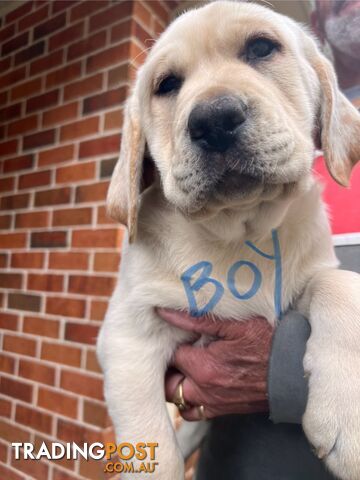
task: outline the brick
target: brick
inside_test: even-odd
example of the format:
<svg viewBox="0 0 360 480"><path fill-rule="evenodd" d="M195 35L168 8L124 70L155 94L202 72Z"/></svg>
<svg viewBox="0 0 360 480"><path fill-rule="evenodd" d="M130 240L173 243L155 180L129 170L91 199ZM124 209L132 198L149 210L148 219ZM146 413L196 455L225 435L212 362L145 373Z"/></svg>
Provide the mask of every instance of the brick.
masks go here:
<svg viewBox="0 0 360 480"><path fill-rule="evenodd" d="M5 56L27 44L28 40L28 35L29 35L28 31L23 33L2 44L1 52L2 56Z"/></svg>
<svg viewBox="0 0 360 480"><path fill-rule="evenodd" d="M47 18L48 12L49 4L45 4L44 7L37 9L35 12L28 15L21 19L20 20L18 24L18 30L20 31L29 28L34 25Z"/></svg>
<svg viewBox="0 0 360 480"><path fill-rule="evenodd" d="M41 304L41 300L40 296L36 295L32 295L19 293L8 293L8 308L13 309L29 311L38 312L40 309Z"/></svg>
<svg viewBox="0 0 360 480"><path fill-rule="evenodd" d="M123 121L123 114L122 110L117 110L110 112L106 113L105 118L105 130L109 130L114 129L118 130L122 127Z"/></svg>
<svg viewBox="0 0 360 480"><path fill-rule="evenodd" d="M0 121L4 123L17 117L20 116L21 112L21 105L22 104L19 103L12 105L11 106L0 109Z"/></svg>
<svg viewBox="0 0 360 480"><path fill-rule="evenodd" d="M50 106L57 104L59 97L59 90L56 89L45 93L31 98L27 100L26 105L26 113L30 113L35 111L44 109Z"/></svg>
<svg viewBox="0 0 360 480"><path fill-rule="evenodd" d="M83 108L83 114L87 114L108 108L113 107L118 104L121 104L125 99L126 95L126 91L125 87L117 88L116 89L107 91L84 99Z"/></svg>
<svg viewBox="0 0 360 480"><path fill-rule="evenodd" d="M66 15L64 11L63 13L51 18L43 23L36 26L34 30L34 40L37 40L64 27L66 22Z"/></svg>
<svg viewBox="0 0 360 480"><path fill-rule="evenodd" d="M64 188L54 189L50 190L35 192L35 206L57 205L69 203L71 196L71 190L68 186Z"/></svg>
<svg viewBox="0 0 360 480"><path fill-rule="evenodd" d="M3 341L3 350L6 351L23 355L30 356L35 356L36 352L36 341L31 339L5 334Z"/></svg>
<svg viewBox="0 0 360 480"><path fill-rule="evenodd" d="M53 269L78 270L87 270L89 262L89 254L84 252L50 252L49 261L49 268ZM82 309L83 312L83 306Z"/></svg>
<svg viewBox="0 0 360 480"><path fill-rule="evenodd" d="M74 155L74 145L68 145L64 146L58 147L52 149L39 152L38 166L45 166L64 162L73 159Z"/></svg>
<svg viewBox="0 0 360 480"><path fill-rule="evenodd" d="M5 87L11 86L25 78L26 70L24 66L21 67L17 69L12 69L7 73L1 76L0 79L0 89L7 88Z"/></svg>
<svg viewBox="0 0 360 480"><path fill-rule="evenodd" d="M78 203L82 202L105 201L108 188L110 182L98 182L100 183L95 183L91 185L87 185L81 186L76 187L76 202Z"/></svg>
<svg viewBox="0 0 360 480"><path fill-rule="evenodd" d="M18 404L16 407L15 421L21 424L39 431L46 433L51 433L52 421L52 417L48 414L46 414L36 409L21 405Z"/></svg>
<svg viewBox="0 0 360 480"><path fill-rule="evenodd" d="M0 229L1 229L5 230L10 228L12 223L12 216L10 215L1 215L0 218Z"/></svg>
<svg viewBox="0 0 360 480"><path fill-rule="evenodd" d="M132 17L112 27L111 31L111 35L110 39L111 43L119 42L132 35L136 37L138 36L134 34L136 33L131 31L134 30L134 26L139 24L136 24L133 17ZM147 39L151 37L148 33L146 37Z"/></svg>
<svg viewBox="0 0 360 480"><path fill-rule="evenodd" d="M18 327L18 316L16 315L4 312L0 312L0 329L11 330L16 331ZM9 286L9 288L15 288L13 287ZM21 276L20 278L20 284L21 282ZM7 274L3 274L1 275L5 275Z"/></svg>
<svg viewBox="0 0 360 480"><path fill-rule="evenodd" d="M0 60L0 72L5 72L10 68L11 64L11 57L7 57ZM1 92L1 105L4 105L6 102L7 104L7 92Z"/></svg>
<svg viewBox="0 0 360 480"><path fill-rule="evenodd" d="M47 337L58 338L60 325L57 320L52 320L41 317L41 318L37 317L25 316L23 323L23 331L26 333L30 333L38 335Z"/></svg>
<svg viewBox="0 0 360 480"><path fill-rule="evenodd" d="M108 71L108 87L113 87L126 82L129 80L129 63L127 62Z"/></svg>
<svg viewBox="0 0 360 480"><path fill-rule="evenodd" d="M23 208L27 206L29 201L29 194L25 194L21 195L17 195L3 196L0 200L0 209L3 210L10 210L14 209Z"/></svg>
<svg viewBox="0 0 360 480"><path fill-rule="evenodd" d="M77 1L75 0L56 0L52 2L52 13L58 13L58 12L70 7L77 3Z"/></svg>
<svg viewBox="0 0 360 480"><path fill-rule="evenodd" d="M112 23L116 22L116 21L132 14L132 6L133 2L129 1L125 1L123 2L119 2L107 9L90 17L90 21L89 26L91 31L99 29L103 27L108 27Z"/></svg>
<svg viewBox="0 0 360 480"><path fill-rule="evenodd" d="M59 343L49 342L43 341L41 351L41 359L56 363L58 363L76 367L80 367L81 357L81 349L77 347L64 345Z"/></svg>
<svg viewBox="0 0 360 480"><path fill-rule="evenodd" d="M23 150L33 149L52 144L55 142L55 131L54 129L48 130L33 134L28 135L23 137Z"/></svg>
<svg viewBox="0 0 360 480"><path fill-rule="evenodd" d="M100 177L103 178L107 178L111 177L112 174L115 166L117 162L117 157L109 159L103 160L102 159L100 166Z"/></svg>
<svg viewBox="0 0 360 480"><path fill-rule="evenodd" d="M73 119L77 116L78 108L78 102L73 102L73 103L58 107L54 109L44 112L43 117L43 126L47 126L64 123L65 121Z"/></svg>
<svg viewBox="0 0 360 480"><path fill-rule="evenodd" d="M20 376L32 381L49 385L54 385L55 379L55 369L43 363L30 360L20 359L19 366L19 376Z"/></svg>
<svg viewBox="0 0 360 480"><path fill-rule="evenodd" d="M58 50L46 56L32 62L30 66L30 75L35 75L58 66L62 64L63 60L63 50Z"/></svg>
<svg viewBox="0 0 360 480"><path fill-rule="evenodd" d="M48 224L49 212L45 211L43 212L34 212L17 214L15 220L15 228L37 228L46 227Z"/></svg>
<svg viewBox="0 0 360 480"><path fill-rule="evenodd" d="M100 367L97 359L96 352L92 350L87 350L86 357L86 369L93 372L98 373L102 373L102 371Z"/></svg>
<svg viewBox="0 0 360 480"><path fill-rule="evenodd" d="M99 330L99 327L91 324L78 323L74 323L68 322L65 328L65 339L72 342L77 342L91 345L95 345Z"/></svg>
<svg viewBox="0 0 360 480"><path fill-rule="evenodd" d="M129 42L125 42L121 44L110 48L109 48L91 56L87 57L86 66L87 72L92 72L103 69L107 67L110 67L125 60L128 60L129 54L130 44Z"/></svg>
<svg viewBox="0 0 360 480"><path fill-rule="evenodd" d="M91 376L84 373L79 373L72 371L67 371L63 370L61 373L60 385L62 389L68 390L74 393L85 396L101 400L103 400L103 383L101 379L96 377Z"/></svg>
<svg viewBox="0 0 360 480"><path fill-rule="evenodd" d="M94 402L89 400L84 400L83 416L83 420L85 423L89 423L97 426L103 428L110 425L109 417L108 416L106 407L98 402Z"/></svg>
<svg viewBox="0 0 360 480"><path fill-rule="evenodd" d="M19 178L19 182L18 187L19 189L32 188L33 188L50 184L51 178L50 171L48 170L46 171L40 171L38 172L21 175Z"/></svg>
<svg viewBox="0 0 360 480"><path fill-rule="evenodd" d="M134 2L133 16L141 20L142 24L147 25L151 25L152 17L152 16L148 9L144 6L143 2Z"/></svg>
<svg viewBox="0 0 360 480"><path fill-rule="evenodd" d="M103 79L103 75L100 73L72 83L64 87L64 101L82 96L86 96L99 90L102 88Z"/></svg>
<svg viewBox="0 0 360 480"><path fill-rule="evenodd" d="M11 415L11 402L5 399L0 399L0 408L1 416L4 417L8 417L8 419ZM6 459L2 456L1 457L0 456L1 460L4 463L6 463ZM1 470L0 473L0 478L2 478L1 475ZM0 364L1 366L1 362L0 360Z"/></svg>
<svg viewBox="0 0 360 480"><path fill-rule="evenodd" d="M72 247L78 247L103 248L120 247L122 242L123 234L123 229L98 229L96 230L83 230L73 231L72 238Z"/></svg>
<svg viewBox="0 0 360 480"><path fill-rule="evenodd" d="M65 126L61 127L60 134L60 141L68 141L72 140L93 134L98 133L99 129L99 117L93 117L89 118L65 125ZM86 167L82 166L83 170Z"/></svg>
<svg viewBox="0 0 360 480"><path fill-rule="evenodd" d="M49 88L68 82L81 76L81 62L75 62L70 64L66 64L65 66L50 73L46 76L46 87Z"/></svg>
<svg viewBox="0 0 360 480"><path fill-rule="evenodd" d="M32 396L32 386L27 383L23 382L19 380L15 380L8 378L2 378L0 385L0 393L15 398L19 399L25 402L31 402ZM16 441L22 441L17 439Z"/></svg>
<svg viewBox="0 0 360 480"><path fill-rule="evenodd" d="M44 265L44 253L40 252L22 252L20 253L13 253L11 257L11 268L42 268Z"/></svg>
<svg viewBox="0 0 360 480"><path fill-rule="evenodd" d="M37 129L38 125L38 119L37 115L33 115L19 120L9 124L8 127L8 136L17 135L21 135L27 132Z"/></svg>
<svg viewBox="0 0 360 480"><path fill-rule="evenodd" d="M48 248L67 247L67 236L65 231L57 231L55 232L44 231L40 232L31 232L31 248Z"/></svg>
<svg viewBox="0 0 360 480"><path fill-rule="evenodd" d="M40 387L38 394L38 400L37 405L47 410L54 412L73 418L77 418L78 400L74 397L52 390L46 388Z"/></svg>
<svg viewBox="0 0 360 480"><path fill-rule="evenodd" d="M22 156L11 158L7 160L5 160L3 168L4 173L14 172L15 171L32 168L33 166L33 155L22 155Z"/></svg>
<svg viewBox="0 0 360 480"><path fill-rule="evenodd" d="M40 56L44 54L45 48L45 44L43 40L39 42L31 45L31 46L24 49L18 52L15 56L14 64L19 65L25 62L28 62L33 59Z"/></svg>
<svg viewBox="0 0 360 480"><path fill-rule="evenodd" d="M71 209L66 209L54 211L53 216L53 226L78 225L91 224L92 218L92 208L69 208Z"/></svg>
<svg viewBox="0 0 360 480"><path fill-rule="evenodd" d="M97 33L69 46L67 54L67 61L70 61L76 58L92 53L97 50L104 47L106 42L106 31L104 30Z"/></svg>
<svg viewBox="0 0 360 480"><path fill-rule="evenodd" d="M107 211L105 206L99 206L97 210L97 224L104 225L113 225L117 223L118 222L116 222L108 216Z"/></svg>
<svg viewBox="0 0 360 480"><path fill-rule="evenodd" d="M5 27L0 30L0 43L4 42L6 40L14 35L15 31L15 25L13 24Z"/></svg>
<svg viewBox="0 0 360 480"><path fill-rule="evenodd" d="M26 233L8 233L4 234L0 234L0 248L3 249L18 248L25 247L26 245Z"/></svg>
<svg viewBox="0 0 360 480"><path fill-rule="evenodd" d="M10 154L14 154L17 152L18 142L17 140L12 140L8 141L0 143L0 156L6 156Z"/></svg>
<svg viewBox="0 0 360 480"><path fill-rule="evenodd" d="M61 419L59 419L57 426L57 438L63 441L68 442L74 442L80 445L87 443L92 443L97 442L102 440L99 429L88 428L82 425L76 423Z"/></svg>
<svg viewBox="0 0 360 480"><path fill-rule="evenodd" d="M16 8L7 14L5 18L6 23L11 23L27 14L32 10L33 4L30 0L22 5Z"/></svg>
<svg viewBox="0 0 360 480"><path fill-rule="evenodd" d="M57 292L62 291L63 287L63 275L41 274L28 274L27 290L36 290L53 292Z"/></svg>
<svg viewBox="0 0 360 480"><path fill-rule="evenodd" d="M0 443L0 462L2 463L6 463L7 461L8 447L6 444L2 443ZM9 415L3 414L1 410L0 410L1 414L1 416L6 417L6 416L9 417ZM3 402L0 398L0 409L3 405Z"/></svg>
<svg viewBox="0 0 360 480"><path fill-rule="evenodd" d="M91 304L90 317L93 320L97 320L101 321L104 319L108 306L108 302L104 301L96 300L92 300Z"/></svg>
<svg viewBox="0 0 360 480"><path fill-rule="evenodd" d="M4 439L9 442L26 442L30 441L30 433L25 430L14 425L4 420L0 420L0 438ZM4 479L9 480L9 478L6 474L6 476L0 478ZM7 382L13 382L8 379L1 379Z"/></svg>
<svg viewBox="0 0 360 480"><path fill-rule="evenodd" d="M159 2L151 2L149 5L150 7L158 18L165 24L167 24L169 20L169 14L166 8Z"/></svg>
<svg viewBox="0 0 360 480"><path fill-rule="evenodd" d="M19 289L21 289L22 283L22 275L18 273L0 273L0 288ZM0 324L1 322L1 316L0 318Z"/></svg>
<svg viewBox="0 0 360 480"><path fill-rule="evenodd" d="M71 10L71 14L70 18L72 23L73 22L83 17L87 17L91 14L105 7L109 4L109 0L87 0L82 2Z"/></svg>
<svg viewBox="0 0 360 480"><path fill-rule="evenodd" d="M2 478L8 480L24 480L24 476L17 473L14 470L7 466L5 466L5 461L4 464L0 464L0 478ZM15 441L19 441L18 439Z"/></svg>
<svg viewBox="0 0 360 480"><path fill-rule="evenodd" d="M84 141L80 143L79 157L82 158L88 157L108 154L113 153L118 153L120 148L120 135L116 134L96 139Z"/></svg>
<svg viewBox="0 0 360 480"><path fill-rule="evenodd" d="M72 275L71 275L70 274L69 283L69 293L76 293L85 295L89 295L108 296L112 294L113 289L115 285L115 279L111 277L99 276Z"/></svg>
<svg viewBox="0 0 360 480"><path fill-rule="evenodd" d="M9 177L5 178L0 178L0 192L2 193L8 191L10 191L14 189L15 182L15 178L13 177Z"/></svg>
<svg viewBox="0 0 360 480"><path fill-rule="evenodd" d="M3 210L7 210L23 208L27 207L29 203L29 194L19 194L17 195L5 196L1 198L0 205L0 209Z"/></svg>
<svg viewBox="0 0 360 480"><path fill-rule="evenodd" d="M7 263L8 255L5 253L1 253L0 256L0 267L2 268L6 268L8 261ZM2 306L3 302L3 297L2 299L0 294L0 303Z"/></svg>
<svg viewBox="0 0 360 480"><path fill-rule="evenodd" d="M73 183L94 178L95 174L96 165L92 162L93 163L88 163L71 165L68 167L59 168L56 172L56 183Z"/></svg>
<svg viewBox="0 0 360 480"><path fill-rule="evenodd" d="M8 101L8 92L6 91L4 91L0 93L0 105L5 105ZM2 68L2 61L0 61L0 71L1 71L5 70Z"/></svg>
<svg viewBox="0 0 360 480"><path fill-rule="evenodd" d="M59 315L69 317L74 317L83 318L85 314L85 301L83 300L64 297L47 297L46 302L46 313L55 315Z"/></svg>
<svg viewBox="0 0 360 480"><path fill-rule="evenodd" d="M15 361L14 357L3 353L0 353L0 369L2 372L9 373L9 374L14 373L15 367Z"/></svg>
<svg viewBox="0 0 360 480"><path fill-rule="evenodd" d="M45 479L49 478L48 474L49 468L48 464L40 460L32 459L26 459L21 458L18 460L12 459L12 467L23 472L31 478L40 479Z"/></svg>
<svg viewBox="0 0 360 480"><path fill-rule="evenodd" d="M12 100L16 100L20 98L27 97L37 93L41 90L41 85L42 83L41 78L36 78L31 80L30 80L20 84L15 87L11 90L11 98Z"/></svg>
<svg viewBox="0 0 360 480"><path fill-rule="evenodd" d="M130 44L129 55L129 61L133 63L132 68L129 72L130 76L130 80L133 81L135 78L137 69L145 62L147 54L146 50L145 50L141 48L134 42Z"/></svg>

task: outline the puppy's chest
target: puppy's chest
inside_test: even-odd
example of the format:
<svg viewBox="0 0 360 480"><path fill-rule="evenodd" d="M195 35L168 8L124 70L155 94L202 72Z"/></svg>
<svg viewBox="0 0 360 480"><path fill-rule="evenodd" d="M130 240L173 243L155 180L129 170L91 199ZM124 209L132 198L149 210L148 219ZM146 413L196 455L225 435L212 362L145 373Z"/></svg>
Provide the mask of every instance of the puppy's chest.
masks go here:
<svg viewBox="0 0 360 480"><path fill-rule="evenodd" d="M275 231L272 238L263 244L247 241L221 249L206 245L201 248L197 246L186 244L173 249L163 258L156 278L152 277L151 288L153 294L157 296L159 304L170 307L186 309L196 316L207 314L212 314L228 318L232 317L237 319L246 318L255 315L263 315L271 321L278 318L287 301L284 297L282 282L282 261L278 238Z"/></svg>

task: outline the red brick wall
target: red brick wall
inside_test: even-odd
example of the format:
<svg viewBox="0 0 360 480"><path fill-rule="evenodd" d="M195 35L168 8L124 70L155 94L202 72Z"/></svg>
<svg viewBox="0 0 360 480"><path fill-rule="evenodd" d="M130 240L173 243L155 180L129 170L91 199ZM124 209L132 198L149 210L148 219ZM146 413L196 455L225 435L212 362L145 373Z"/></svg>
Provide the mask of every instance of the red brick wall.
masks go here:
<svg viewBox="0 0 360 480"><path fill-rule="evenodd" d="M94 343L116 278L123 230L105 216L104 201L110 176L120 145L121 109L129 79L144 56L143 49L151 45L147 42L163 29L176 2L168 1L60 1L28 1L3 17L0 29L0 284L1 305L0 322L2 349L0 356L0 479L18 480L27 475L39 479L64 480L78 478L102 478L100 461L95 465L84 462L15 461L9 447L10 441L99 441L112 438L102 394L102 378L95 358Z"/></svg>

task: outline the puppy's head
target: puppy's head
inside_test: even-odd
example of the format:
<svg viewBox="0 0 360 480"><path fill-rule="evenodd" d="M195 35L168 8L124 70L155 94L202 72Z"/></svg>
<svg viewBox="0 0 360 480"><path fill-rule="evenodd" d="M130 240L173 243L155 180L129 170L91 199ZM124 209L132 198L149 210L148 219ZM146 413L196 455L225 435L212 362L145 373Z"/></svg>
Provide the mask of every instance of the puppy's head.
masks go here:
<svg viewBox="0 0 360 480"><path fill-rule="evenodd" d="M215 2L197 10L187 12L177 19L158 40L138 75L131 98L127 101L120 158L113 175L108 196L109 214L129 226L131 240L135 234L138 198L141 185L145 147L158 169L165 198L186 214L199 214L211 205L215 206L238 202L255 192L259 195L280 184L295 183L310 172L316 146L323 149L330 173L340 184L347 184L352 167L360 157L360 115L339 91L332 66L321 54L315 42L308 33L293 21L258 5L232 2ZM315 145L318 137L321 145Z"/></svg>

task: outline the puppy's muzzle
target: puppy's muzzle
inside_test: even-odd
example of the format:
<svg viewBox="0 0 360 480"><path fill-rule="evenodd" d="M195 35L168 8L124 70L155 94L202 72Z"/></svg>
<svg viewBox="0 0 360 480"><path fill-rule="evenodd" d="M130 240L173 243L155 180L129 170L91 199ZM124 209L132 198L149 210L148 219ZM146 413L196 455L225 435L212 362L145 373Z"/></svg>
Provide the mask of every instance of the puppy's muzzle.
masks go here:
<svg viewBox="0 0 360 480"><path fill-rule="evenodd" d="M242 127L247 117L247 105L239 98L232 96L221 96L211 100L197 104L191 112L188 121L188 129L192 142L202 149L208 152L218 152L222 153L234 146L241 132Z"/></svg>

